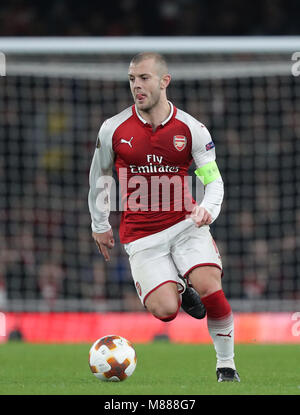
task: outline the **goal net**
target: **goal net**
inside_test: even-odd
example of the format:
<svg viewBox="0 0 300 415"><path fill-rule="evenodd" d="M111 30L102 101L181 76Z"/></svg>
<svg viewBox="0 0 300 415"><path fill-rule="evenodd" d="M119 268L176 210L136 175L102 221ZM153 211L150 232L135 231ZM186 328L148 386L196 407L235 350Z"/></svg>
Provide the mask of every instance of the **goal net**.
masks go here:
<svg viewBox="0 0 300 415"><path fill-rule="evenodd" d="M236 47L234 39L199 44L185 40L168 39L168 44L157 38L143 46L134 38L109 51L109 39L98 44L88 40L83 45L75 39L60 51L60 41L42 40L31 43L15 39L15 44L0 42L0 49L6 55L6 75L0 78L0 309L11 311L132 311L143 310L132 282L127 256L118 239L119 212L112 212L109 218L117 241L108 263L100 256L91 238L90 219L87 202L89 170L99 128L103 121L132 104L127 78L128 62L138 50L157 50L166 54L173 79L169 88L169 99L178 107L193 115L208 127L215 143L218 163L225 185L225 197L221 213L211 230L221 252L224 266L223 288L235 311L294 311L300 309L300 195L300 77L291 75L293 47L274 43L272 48L250 39Z"/></svg>

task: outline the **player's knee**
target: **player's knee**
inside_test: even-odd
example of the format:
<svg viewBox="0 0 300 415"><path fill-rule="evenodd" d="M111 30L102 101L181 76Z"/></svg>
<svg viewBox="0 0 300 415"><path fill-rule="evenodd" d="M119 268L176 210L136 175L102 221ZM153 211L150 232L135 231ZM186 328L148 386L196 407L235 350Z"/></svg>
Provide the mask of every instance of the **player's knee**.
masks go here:
<svg viewBox="0 0 300 415"><path fill-rule="evenodd" d="M176 318L177 315L179 311L180 305L177 301L177 303L171 303L171 302L167 304L163 304L149 305L151 306L147 308L153 315L155 317L165 322L171 321Z"/></svg>
<svg viewBox="0 0 300 415"><path fill-rule="evenodd" d="M177 285L171 282L164 284L153 291L151 293L146 299L145 304L147 310L157 318L165 322L173 320L177 315L181 304L181 300L178 292Z"/></svg>
<svg viewBox="0 0 300 415"><path fill-rule="evenodd" d="M174 313L174 314L167 317L159 317L155 316L155 317L164 322L169 322L175 319L177 315L177 313Z"/></svg>
<svg viewBox="0 0 300 415"><path fill-rule="evenodd" d="M154 317L155 317L164 322L168 322L174 320L176 317L178 313L178 310L175 311L175 312L171 314L157 315L153 313Z"/></svg>

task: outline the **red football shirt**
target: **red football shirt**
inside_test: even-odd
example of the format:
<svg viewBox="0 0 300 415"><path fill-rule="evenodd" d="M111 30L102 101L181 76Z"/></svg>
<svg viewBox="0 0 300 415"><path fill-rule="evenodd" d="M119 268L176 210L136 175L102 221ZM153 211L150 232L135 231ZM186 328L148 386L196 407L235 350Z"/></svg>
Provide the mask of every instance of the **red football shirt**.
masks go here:
<svg viewBox="0 0 300 415"><path fill-rule="evenodd" d="M94 183L99 175L107 174L114 163L120 184L122 203L121 202L122 215L119 233L121 243L127 243L163 230L185 219L190 212L195 203L189 190L188 181L188 170L194 158L197 167L215 159L214 149L207 151L206 144L211 142L211 137L205 126L183 111L179 110L170 103L171 109L169 117L154 131L151 126L138 114L134 105L106 121L101 127L98 138L98 153L94 155L90 176L90 182ZM106 216L94 212L95 198L93 194L95 186L91 185L89 200L93 223L92 227L95 232L107 230L108 224Z"/></svg>

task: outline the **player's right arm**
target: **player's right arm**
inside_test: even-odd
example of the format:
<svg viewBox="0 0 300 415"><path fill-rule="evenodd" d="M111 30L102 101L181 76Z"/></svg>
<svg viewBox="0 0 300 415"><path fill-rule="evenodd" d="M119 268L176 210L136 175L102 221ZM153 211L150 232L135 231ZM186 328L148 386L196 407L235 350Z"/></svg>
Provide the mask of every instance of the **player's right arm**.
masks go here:
<svg viewBox="0 0 300 415"><path fill-rule="evenodd" d="M97 246L99 251L103 256L106 261L110 261L110 257L108 249L112 249L113 248L115 243L114 240L112 229L108 231L103 233L100 233L92 232L92 236Z"/></svg>
<svg viewBox="0 0 300 415"><path fill-rule="evenodd" d="M101 127L97 139L96 148L94 152L89 175L89 186L88 203L91 219L92 236L100 252L106 260L110 260L108 249L111 249L114 245L114 240L112 230L109 223L110 205L110 189L113 178L112 177L112 169L114 161L114 154L112 148L112 133L109 128L106 120Z"/></svg>

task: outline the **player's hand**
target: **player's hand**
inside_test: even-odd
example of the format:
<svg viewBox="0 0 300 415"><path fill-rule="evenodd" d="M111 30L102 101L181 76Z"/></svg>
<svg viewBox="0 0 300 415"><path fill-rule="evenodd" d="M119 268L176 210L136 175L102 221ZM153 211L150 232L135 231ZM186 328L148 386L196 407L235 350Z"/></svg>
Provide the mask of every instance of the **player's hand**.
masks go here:
<svg viewBox="0 0 300 415"><path fill-rule="evenodd" d="M99 251L103 256L106 261L110 261L110 256L108 250L113 248L115 244L115 243L112 230L111 228L109 231L102 233L98 233L92 232L92 236L97 246Z"/></svg>
<svg viewBox="0 0 300 415"><path fill-rule="evenodd" d="M203 207L196 205L193 209L191 214L190 217L194 222L197 227L200 227L204 225L208 225L212 222L212 218L209 212Z"/></svg>

